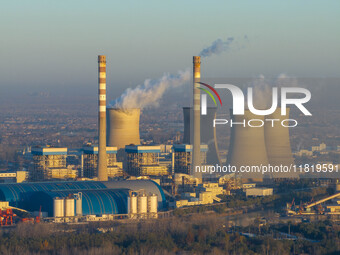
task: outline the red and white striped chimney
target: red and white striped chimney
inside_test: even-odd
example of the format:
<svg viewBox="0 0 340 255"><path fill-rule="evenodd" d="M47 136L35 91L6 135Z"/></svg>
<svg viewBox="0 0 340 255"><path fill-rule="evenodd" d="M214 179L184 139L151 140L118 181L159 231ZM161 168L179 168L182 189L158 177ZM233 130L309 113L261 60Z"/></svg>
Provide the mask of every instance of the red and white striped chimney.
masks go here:
<svg viewBox="0 0 340 255"><path fill-rule="evenodd" d="M98 181L108 181L107 165L106 144L106 55L98 55L98 69L99 103L99 122L98 120L99 127L98 138L99 136L98 155Z"/></svg>

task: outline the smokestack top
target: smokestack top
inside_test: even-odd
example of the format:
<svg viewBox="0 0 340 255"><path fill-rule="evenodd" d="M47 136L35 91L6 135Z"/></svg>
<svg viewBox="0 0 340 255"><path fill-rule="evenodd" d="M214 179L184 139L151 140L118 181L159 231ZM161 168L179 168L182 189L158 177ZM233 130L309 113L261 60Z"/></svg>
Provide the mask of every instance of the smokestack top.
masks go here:
<svg viewBox="0 0 340 255"><path fill-rule="evenodd" d="M106 63L106 56L104 55L98 55L98 63Z"/></svg>
<svg viewBox="0 0 340 255"><path fill-rule="evenodd" d="M193 63L199 63L200 65L201 61L200 59L202 58L199 56L193 56Z"/></svg>

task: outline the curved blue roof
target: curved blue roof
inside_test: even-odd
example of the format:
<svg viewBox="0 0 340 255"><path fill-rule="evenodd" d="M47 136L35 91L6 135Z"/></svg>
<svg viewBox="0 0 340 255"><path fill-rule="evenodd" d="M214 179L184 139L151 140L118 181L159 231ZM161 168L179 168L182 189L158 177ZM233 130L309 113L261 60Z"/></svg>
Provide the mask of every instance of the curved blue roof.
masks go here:
<svg viewBox="0 0 340 255"><path fill-rule="evenodd" d="M167 208L166 207L166 200L164 192L160 185L155 182L151 180L123 180L121 181L115 181L101 182L109 189L120 189L120 188L133 190L135 191L143 189L148 194L156 194L158 198L158 208L159 210Z"/></svg>
<svg viewBox="0 0 340 255"><path fill-rule="evenodd" d="M76 182L47 182L25 183L0 184L0 200L10 202L11 205L15 206L19 206L21 202L27 199L27 196L35 192L41 191L64 190L77 190L100 189L104 189L107 187L100 182L95 182L89 181L85 182L80 181Z"/></svg>
<svg viewBox="0 0 340 255"><path fill-rule="evenodd" d="M129 189L103 189L99 190L82 190L82 209L83 215L91 215L114 214L127 214L127 202L129 194ZM63 190L57 191L44 191L36 192L25 202L23 206L25 210L32 211L38 211L41 205L42 211L48 212L48 216L53 217L53 199L57 197L67 197L71 194L77 193L78 190L74 191L70 190L67 191Z"/></svg>
<svg viewBox="0 0 340 255"><path fill-rule="evenodd" d="M37 192L46 191L63 191L82 192L86 190L104 190L119 189L138 190L143 189L148 194L156 194L158 198L158 209L161 210L166 208L166 200L165 195L162 189L156 182L149 180L125 180L121 181L110 181L106 182L92 181L50 182L17 183L4 184L0 184L0 201L8 201L11 206L22 208L26 207L26 202L29 201L31 196Z"/></svg>

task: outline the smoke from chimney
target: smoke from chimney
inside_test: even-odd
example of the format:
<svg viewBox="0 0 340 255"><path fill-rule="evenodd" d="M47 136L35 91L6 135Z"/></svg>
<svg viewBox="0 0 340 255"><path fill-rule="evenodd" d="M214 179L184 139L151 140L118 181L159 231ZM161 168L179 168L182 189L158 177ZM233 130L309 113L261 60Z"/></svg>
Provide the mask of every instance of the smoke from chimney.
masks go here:
<svg viewBox="0 0 340 255"><path fill-rule="evenodd" d="M160 79L154 80L148 79L144 81L143 85L139 85L135 88L128 88L120 97L113 101L109 103L109 108L121 108L125 109L132 108L138 108L157 107L160 101L164 94L168 89L175 88L181 86L190 80L190 74L189 69L185 71L180 71L175 75L170 74L166 73Z"/></svg>
<svg viewBox="0 0 340 255"><path fill-rule="evenodd" d="M199 56L204 57L208 57L214 54L218 55L225 51L229 49L231 44L233 43L234 39L233 37L229 37L226 41L221 40L223 39L218 39L214 41L211 45L203 49L199 54Z"/></svg>
<svg viewBox="0 0 340 255"><path fill-rule="evenodd" d="M181 86L185 84L190 80L191 76L189 67L184 71L178 71L178 73L174 75L173 74L165 73L161 78L154 80L149 79L145 80L143 84L139 85L135 88L130 88L126 89L124 93L118 98L114 100L109 103L108 108L119 108L123 109L136 108L140 108L141 110L148 107L157 107L164 94L168 89L175 88ZM211 46L203 49L199 55L199 56L204 57L208 57L214 54L219 54L229 49L231 44L235 41L234 37L230 37L225 41L218 39L213 42ZM243 39L247 41L247 35Z"/></svg>
<svg viewBox="0 0 340 255"><path fill-rule="evenodd" d="M296 78L289 77L288 75L281 73L283 74L278 75L275 79L271 80L267 79L264 75L260 75L249 84L249 86L253 88L253 99L254 107L258 109L267 109L271 106L272 102L272 88L275 87L297 87L298 85Z"/></svg>

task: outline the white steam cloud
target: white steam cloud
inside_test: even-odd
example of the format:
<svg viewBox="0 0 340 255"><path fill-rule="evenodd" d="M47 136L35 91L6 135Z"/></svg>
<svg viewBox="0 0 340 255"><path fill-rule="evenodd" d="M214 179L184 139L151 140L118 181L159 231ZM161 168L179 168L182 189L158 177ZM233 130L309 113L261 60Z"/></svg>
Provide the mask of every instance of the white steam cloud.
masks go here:
<svg viewBox="0 0 340 255"><path fill-rule="evenodd" d="M218 55L225 51L229 49L231 44L234 42L234 38L233 37L229 37L226 41L221 40L223 39L218 39L214 41L211 45L203 49L199 54L199 56L204 57L208 57L214 54Z"/></svg>
<svg viewBox="0 0 340 255"><path fill-rule="evenodd" d="M111 108L121 108L125 109L130 108L140 108L155 107L159 106L159 103L164 94L167 90L181 86L186 83L190 80L190 70L180 71L175 75L173 75L166 73L160 78L156 80L146 79L142 85L139 85L135 88L129 88L118 98L110 103L108 107Z"/></svg>
<svg viewBox="0 0 340 255"><path fill-rule="evenodd" d="M157 107L165 92L169 89L178 87L183 85L189 81L191 77L189 70L184 71L179 71L176 75L172 75L167 73L160 78L156 80L146 79L142 85L139 85L135 88L128 88L120 97L115 100L111 101L108 106L110 108L121 108L125 109L130 108L138 108ZM233 37L229 37L224 42L222 39L218 39L212 43L209 47L205 48L198 54L202 57L208 57L214 54L219 54L229 49L231 44L235 41ZM243 40L248 40L246 35Z"/></svg>
<svg viewBox="0 0 340 255"><path fill-rule="evenodd" d="M280 74L277 78L271 80L267 79L266 79L264 75L259 75L250 85L250 87L253 87L253 99L254 107L258 108L259 109L268 109L272 104L272 88L275 87L298 87L298 83L296 78L290 77L288 75L284 74Z"/></svg>

